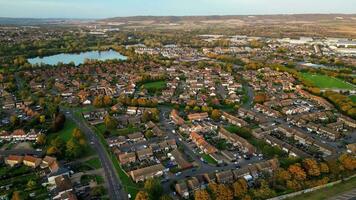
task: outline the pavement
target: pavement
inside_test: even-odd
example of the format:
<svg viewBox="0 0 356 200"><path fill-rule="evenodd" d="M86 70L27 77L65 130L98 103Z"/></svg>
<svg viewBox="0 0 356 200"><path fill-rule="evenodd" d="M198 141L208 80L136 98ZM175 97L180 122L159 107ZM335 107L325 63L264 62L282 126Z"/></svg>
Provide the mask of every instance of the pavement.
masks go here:
<svg viewBox="0 0 356 200"><path fill-rule="evenodd" d="M356 200L356 189L354 189L352 190L338 195L327 199L328 200Z"/></svg>
<svg viewBox="0 0 356 200"><path fill-rule="evenodd" d="M100 140L94 131L80 118L75 116L72 110L66 109L62 109L66 117L72 120L76 123L78 127L86 136L90 144L95 151L98 155L99 159L101 162L105 175L106 182L108 187L109 196L111 200L125 200L129 198L126 192L123 188L114 166L105 148L101 143Z"/></svg>

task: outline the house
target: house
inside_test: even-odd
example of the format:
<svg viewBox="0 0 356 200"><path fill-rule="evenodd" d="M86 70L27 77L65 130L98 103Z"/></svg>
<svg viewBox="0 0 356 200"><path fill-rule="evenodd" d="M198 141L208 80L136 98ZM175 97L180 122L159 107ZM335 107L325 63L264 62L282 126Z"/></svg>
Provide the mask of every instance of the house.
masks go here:
<svg viewBox="0 0 356 200"><path fill-rule="evenodd" d="M9 155L5 160L5 162L6 164L11 166L12 167L16 165L17 165L21 164L23 160L23 156L11 155Z"/></svg>
<svg viewBox="0 0 356 200"><path fill-rule="evenodd" d="M138 160L142 161L143 160L149 159L153 156L153 152L151 147L148 148L136 151L136 153Z"/></svg>
<svg viewBox="0 0 356 200"><path fill-rule="evenodd" d="M96 125L102 123L103 123L105 116L109 114L108 113L104 108L102 109L97 109L93 111L83 112L82 114L85 120L86 120L92 125Z"/></svg>
<svg viewBox="0 0 356 200"><path fill-rule="evenodd" d="M180 117L178 111L174 109L173 109L170 114L170 117L173 122L177 125L183 125L184 123L184 122L183 118Z"/></svg>
<svg viewBox="0 0 356 200"><path fill-rule="evenodd" d="M72 192L73 191L73 187L71 182L69 178L70 177L66 175L62 175L60 176L59 176L54 179L55 183L55 188L53 192L53 199L56 200L60 200L62 199L62 195L68 192Z"/></svg>
<svg viewBox="0 0 356 200"><path fill-rule="evenodd" d="M347 151L347 152L352 154L356 154L356 143L352 143L354 144L350 144L346 145Z"/></svg>
<svg viewBox="0 0 356 200"><path fill-rule="evenodd" d="M22 129L16 129L18 130L14 130L12 134L12 138L16 140L25 140L26 138L26 134L24 130Z"/></svg>
<svg viewBox="0 0 356 200"><path fill-rule="evenodd" d="M204 113L198 113L190 114L187 116L190 121L201 121L208 118L208 113L206 112L202 112Z"/></svg>
<svg viewBox="0 0 356 200"><path fill-rule="evenodd" d="M248 142L248 141L241 137L236 134L233 134L228 131L222 127L220 127L219 131L218 136L227 140L233 144L234 146L238 146L244 153L252 154L256 152L256 148Z"/></svg>
<svg viewBox="0 0 356 200"><path fill-rule="evenodd" d="M57 173L60 169L60 168L59 164L57 160L56 160L50 164L49 167L48 167L52 174L53 173Z"/></svg>
<svg viewBox="0 0 356 200"><path fill-rule="evenodd" d="M24 165L29 167L36 168L41 164L42 160L42 159L27 155L23 158L23 163Z"/></svg>
<svg viewBox="0 0 356 200"><path fill-rule="evenodd" d="M216 179L219 184L228 184L233 183L234 179L234 175L233 175L232 171L228 170L226 171L224 171L216 173Z"/></svg>
<svg viewBox="0 0 356 200"><path fill-rule="evenodd" d="M182 170L188 169L193 167L192 163L189 162L185 160L183 156L179 151L180 150L176 149L171 152L172 156L180 169L184 169Z"/></svg>
<svg viewBox="0 0 356 200"><path fill-rule="evenodd" d="M136 156L135 152L130 152L128 153L123 153L118 155L118 158L121 164L124 165L128 163L135 162L136 162Z"/></svg>
<svg viewBox="0 0 356 200"><path fill-rule="evenodd" d="M157 164L152 166L151 166L134 170L130 172L129 173L132 178L136 183L142 181L147 180L145 179L151 178L158 177L163 175L164 167L162 164Z"/></svg>
<svg viewBox="0 0 356 200"><path fill-rule="evenodd" d="M248 123L243 120L239 118L229 114L230 113L224 112L222 114L222 118L232 124L240 127L243 127L248 125Z"/></svg>
<svg viewBox="0 0 356 200"><path fill-rule="evenodd" d="M207 143L203 137L195 132L192 132L190 135L190 137L195 144L204 152L207 154L209 154L217 152L217 149L208 143L208 141Z"/></svg>
<svg viewBox="0 0 356 200"><path fill-rule="evenodd" d="M214 172L210 173L207 173L203 174L203 176L204 180L208 183L213 183L211 182L215 183L216 181L216 176Z"/></svg>
<svg viewBox="0 0 356 200"><path fill-rule="evenodd" d="M167 151L169 150L176 149L177 147L176 140L174 139L168 139L170 140L165 140L161 142L158 143L158 146L160 151L163 150Z"/></svg>
<svg viewBox="0 0 356 200"><path fill-rule="evenodd" d="M126 113L129 115L136 115L137 113L138 108L136 107L128 107Z"/></svg>
<svg viewBox="0 0 356 200"><path fill-rule="evenodd" d="M200 189L200 184L199 180L195 177L190 178L187 182L188 188L192 191L194 191Z"/></svg>
<svg viewBox="0 0 356 200"><path fill-rule="evenodd" d="M187 199L189 198L189 192L188 187L185 181L181 181L175 184L175 189L178 195L180 195L182 198Z"/></svg>
<svg viewBox="0 0 356 200"><path fill-rule="evenodd" d="M128 135L127 136L129 140L129 141L134 142L136 142L144 140L144 135L140 132L135 132L137 133L133 133Z"/></svg>

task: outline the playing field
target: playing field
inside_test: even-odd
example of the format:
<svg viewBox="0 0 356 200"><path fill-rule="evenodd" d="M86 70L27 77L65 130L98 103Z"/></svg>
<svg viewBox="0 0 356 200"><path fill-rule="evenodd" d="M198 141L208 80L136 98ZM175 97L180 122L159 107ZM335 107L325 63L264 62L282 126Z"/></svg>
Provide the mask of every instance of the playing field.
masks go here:
<svg viewBox="0 0 356 200"><path fill-rule="evenodd" d="M157 82L152 82L144 84L143 87L148 90L153 90L157 91L162 90L166 87L166 81L155 81Z"/></svg>
<svg viewBox="0 0 356 200"><path fill-rule="evenodd" d="M334 89L356 89L356 86L346 82L340 79L332 77L325 75L317 74L305 73L301 73L302 77L307 80L311 82L313 85L322 89L327 89L325 88Z"/></svg>

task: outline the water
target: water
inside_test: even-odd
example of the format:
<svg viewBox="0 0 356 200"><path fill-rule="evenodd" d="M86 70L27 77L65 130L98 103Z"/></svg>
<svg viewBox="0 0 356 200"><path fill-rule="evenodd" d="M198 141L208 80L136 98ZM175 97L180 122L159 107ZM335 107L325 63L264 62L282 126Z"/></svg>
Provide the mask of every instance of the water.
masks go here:
<svg viewBox="0 0 356 200"><path fill-rule="evenodd" d="M113 50L108 50L110 51L93 51L83 52L78 54L72 53L74 54L70 54L64 53L50 56L31 58L27 61L31 64L42 64L40 63L51 65L56 65L60 62L64 64L68 64L72 62L77 66L81 64L83 64L86 59L100 60L101 61L117 59L120 60L125 60L128 58Z"/></svg>

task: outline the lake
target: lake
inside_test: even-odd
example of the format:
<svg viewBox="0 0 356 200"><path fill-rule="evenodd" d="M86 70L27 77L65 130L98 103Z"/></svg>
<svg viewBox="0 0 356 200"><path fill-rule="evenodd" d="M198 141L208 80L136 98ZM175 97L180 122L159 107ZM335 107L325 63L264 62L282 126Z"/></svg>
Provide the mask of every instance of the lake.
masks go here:
<svg viewBox="0 0 356 200"><path fill-rule="evenodd" d="M51 65L56 65L60 62L66 64L68 64L72 62L77 66L81 64L83 64L86 59L99 60L101 61L110 60L116 59L121 60L126 60L127 58L128 57L124 56L117 52L113 50L108 50L110 51L91 51L79 53L78 54L74 53L69 54L67 53L63 53L55 55L43 57L30 58L28 61L31 64L38 64L40 65L41 63Z"/></svg>

